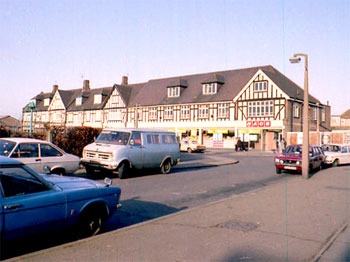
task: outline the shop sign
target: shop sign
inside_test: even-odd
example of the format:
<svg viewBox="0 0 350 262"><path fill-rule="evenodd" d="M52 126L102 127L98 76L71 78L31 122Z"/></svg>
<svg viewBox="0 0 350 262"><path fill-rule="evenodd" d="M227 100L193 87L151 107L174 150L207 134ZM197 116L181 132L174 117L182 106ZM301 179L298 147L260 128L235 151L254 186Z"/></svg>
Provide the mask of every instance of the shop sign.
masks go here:
<svg viewBox="0 0 350 262"><path fill-rule="evenodd" d="M239 132L241 134L260 134L261 132L261 130L259 129L240 129Z"/></svg>
<svg viewBox="0 0 350 262"><path fill-rule="evenodd" d="M267 120L263 121L247 121L246 123L246 127L254 127L258 128L271 127L271 121Z"/></svg>
<svg viewBox="0 0 350 262"><path fill-rule="evenodd" d="M228 134L228 129L209 129L208 132L210 134Z"/></svg>

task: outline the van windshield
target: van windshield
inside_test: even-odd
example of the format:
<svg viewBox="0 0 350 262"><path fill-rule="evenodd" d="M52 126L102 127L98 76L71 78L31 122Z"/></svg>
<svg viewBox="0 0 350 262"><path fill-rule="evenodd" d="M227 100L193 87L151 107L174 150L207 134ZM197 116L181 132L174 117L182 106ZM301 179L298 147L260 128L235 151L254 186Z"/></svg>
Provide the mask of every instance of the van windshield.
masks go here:
<svg viewBox="0 0 350 262"><path fill-rule="evenodd" d="M127 132L111 131L104 131L97 137L96 142L97 143L103 143L121 145L127 145L130 135L131 134Z"/></svg>

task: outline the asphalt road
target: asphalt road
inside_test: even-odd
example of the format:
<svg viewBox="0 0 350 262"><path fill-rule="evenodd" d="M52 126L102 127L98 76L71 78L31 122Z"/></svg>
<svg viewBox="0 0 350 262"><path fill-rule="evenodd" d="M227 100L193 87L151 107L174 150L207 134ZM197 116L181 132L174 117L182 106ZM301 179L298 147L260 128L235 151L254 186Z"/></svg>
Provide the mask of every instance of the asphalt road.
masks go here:
<svg viewBox="0 0 350 262"><path fill-rule="evenodd" d="M262 187L281 179L288 179L293 176L287 174L276 176L272 155L261 156L257 153L251 155L237 153L231 150L215 150L202 153L182 153L181 162L192 161L219 161L221 159L234 159L239 160L239 164L200 168L191 168L174 170L168 175L162 175L153 170L145 172L136 172L129 178L121 180L113 176L113 186L119 186L122 190L121 202L124 207L107 221L106 231L113 230L128 226L162 216L177 212L181 210L198 206ZM2 253L5 257L9 258L69 242L74 240L67 237L67 232L63 232L53 235L52 234L41 236L26 242L17 242L6 246ZM85 176L85 174L80 173L79 176ZM94 178L98 180L104 177Z"/></svg>

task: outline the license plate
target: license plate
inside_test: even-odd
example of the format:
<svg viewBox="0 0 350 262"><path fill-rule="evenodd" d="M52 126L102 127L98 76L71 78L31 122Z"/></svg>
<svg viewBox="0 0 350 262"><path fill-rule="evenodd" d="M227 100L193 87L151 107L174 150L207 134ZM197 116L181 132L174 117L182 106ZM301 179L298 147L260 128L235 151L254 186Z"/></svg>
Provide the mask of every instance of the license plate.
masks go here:
<svg viewBox="0 0 350 262"><path fill-rule="evenodd" d="M295 170L298 168L290 166L286 166L283 168L291 170Z"/></svg>

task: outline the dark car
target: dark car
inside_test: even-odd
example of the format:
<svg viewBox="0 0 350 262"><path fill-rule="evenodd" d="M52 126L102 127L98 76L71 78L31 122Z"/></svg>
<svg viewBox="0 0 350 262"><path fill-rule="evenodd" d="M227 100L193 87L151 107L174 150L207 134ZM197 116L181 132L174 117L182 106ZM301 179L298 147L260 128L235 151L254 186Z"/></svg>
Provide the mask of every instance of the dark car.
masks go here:
<svg viewBox="0 0 350 262"><path fill-rule="evenodd" d="M290 170L302 172L302 145L298 144L295 145L291 145L286 148L282 155L276 156L274 158L274 162L276 169L276 174L280 174L282 170L290 171ZM314 145L310 145L309 150L309 170L320 169L324 163L325 155L321 147Z"/></svg>
<svg viewBox="0 0 350 262"><path fill-rule="evenodd" d="M121 206L119 203L121 191L119 187L110 187L111 182L106 180L104 184L83 178L69 177L48 174L40 175L21 162L7 157L0 156L0 230L1 240L9 240L26 237L30 235L52 231L57 231L64 228L73 228L74 235L79 238L89 237L98 233L106 220L109 217Z"/></svg>

